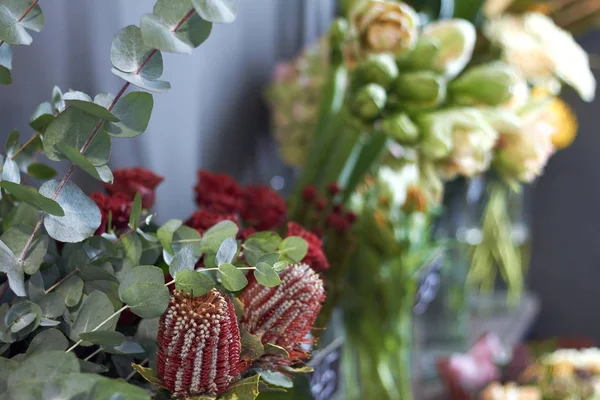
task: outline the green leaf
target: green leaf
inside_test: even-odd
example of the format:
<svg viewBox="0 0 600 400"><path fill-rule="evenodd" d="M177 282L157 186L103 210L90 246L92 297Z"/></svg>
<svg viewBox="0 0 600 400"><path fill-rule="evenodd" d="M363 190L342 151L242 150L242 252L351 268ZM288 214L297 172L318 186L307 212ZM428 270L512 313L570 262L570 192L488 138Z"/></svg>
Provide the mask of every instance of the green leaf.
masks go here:
<svg viewBox="0 0 600 400"><path fill-rule="evenodd" d="M43 133L50 124L55 118L54 114L54 110L53 105L47 102L44 102L35 109L30 121L29 125L37 132Z"/></svg>
<svg viewBox="0 0 600 400"><path fill-rule="evenodd" d="M256 270L254 271L254 275L258 283L266 287L274 287L280 284L281 280L279 276L275 271L272 266L264 262L259 262L256 266Z"/></svg>
<svg viewBox="0 0 600 400"><path fill-rule="evenodd" d="M209 276L201 271L183 270L177 274L176 281L176 289L191 293L195 297L201 296L209 292L216 284L214 280Z"/></svg>
<svg viewBox="0 0 600 400"><path fill-rule="evenodd" d="M11 72L8 68L5 67L0 65L0 84L10 84L12 83L12 79ZM6 46L1 46L4 47L8 47L8 45L4 45Z"/></svg>
<svg viewBox="0 0 600 400"><path fill-rule="evenodd" d="M243 272L238 269L234 265L225 263L218 267L220 274L222 283L227 290L234 291L238 291L244 288L248 283L247 279Z"/></svg>
<svg viewBox="0 0 600 400"><path fill-rule="evenodd" d="M164 284L164 275L163 271L159 268L154 266L139 266L132 269L128 274L124 276L119 287L119 295L123 301L123 293L131 286L137 283L156 283L162 285Z"/></svg>
<svg viewBox="0 0 600 400"><path fill-rule="evenodd" d="M96 179L101 180L101 179L96 168L80 151L64 143L60 143L55 147L74 164L81 168L84 171Z"/></svg>
<svg viewBox="0 0 600 400"><path fill-rule="evenodd" d="M144 379L150 383L157 385L162 385L162 381L158 376L155 371L150 368L146 368L134 363L131 364L132 368L140 374Z"/></svg>
<svg viewBox="0 0 600 400"><path fill-rule="evenodd" d="M20 147L20 135L18 131L19 130L12 130L9 135L8 137L5 145L5 149L7 156L11 157Z"/></svg>
<svg viewBox="0 0 600 400"><path fill-rule="evenodd" d="M114 115L104 107L93 102L84 100L66 99L65 101L67 105L72 106L78 108L88 114L110 122L118 122L121 120Z"/></svg>
<svg viewBox="0 0 600 400"><path fill-rule="evenodd" d="M60 217L66 215L60 205L55 201L43 196L32 187L5 181L0 182L0 186L11 194L20 201L24 201L40 210L46 211L48 213Z"/></svg>
<svg viewBox="0 0 600 400"><path fill-rule="evenodd" d="M99 227L101 223L101 214L96 204L88 197L73 183L69 181L63 187L56 200L63 210L66 216L59 217L47 214L44 218L44 225L50 236L56 240L68 243L77 243L93 235ZM59 185L58 180L54 180L44 183L40 188L40 193L44 196L49 198L53 197Z"/></svg>
<svg viewBox="0 0 600 400"><path fill-rule="evenodd" d="M60 293L56 292L52 292L44 296L35 302L41 307L42 313L42 318L48 319L57 318L63 315L66 310L65 300Z"/></svg>
<svg viewBox="0 0 600 400"><path fill-rule="evenodd" d="M36 4L24 19L20 20L34 0L4 0L0 6L0 40L13 45L30 45L33 39L27 31L29 29L38 32L42 29L44 22L44 18L40 6Z"/></svg>
<svg viewBox="0 0 600 400"><path fill-rule="evenodd" d="M87 332L106 331L113 330L119 317L118 315L112 318L112 321L106 322L100 328L99 326L113 314L115 310L112 303L106 294L99 291L94 291L87 296L83 302L71 327L69 334L70 339L76 342L81 339L80 335ZM89 346L92 344L84 341L81 346Z"/></svg>
<svg viewBox="0 0 600 400"><path fill-rule="evenodd" d="M32 162L27 168L27 172L31 177L42 180L46 180L54 178L57 174L56 170L42 163L36 162Z"/></svg>
<svg viewBox="0 0 600 400"><path fill-rule="evenodd" d="M88 361L82 359L78 359L78 360L80 367L82 373L97 374L101 374L109 371L109 370L106 366L98 364Z"/></svg>
<svg viewBox="0 0 600 400"><path fill-rule="evenodd" d="M39 305L39 300L44 297L45 293L43 279L41 274L38 270L36 273L31 276L28 282L28 298Z"/></svg>
<svg viewBox="0 0 600 400"><path fill-rule="evenodd" d="M259 359L263 355L265 350L260 338L258 336L250 334L244 327L240 326L240 339L242 347L242 356L244 359L255 360Z"/></svg>
<svg viewBox="0 0 600 400"><path fill-rule="evenodd" d="M6 273L9 283L11 289L17 296L24 297L26 296L26 292L24 284L24 277L23 266L19 264L15 255L5 243L0 240L0 271Z"/></svg>
<svg viewBox="0 0 600 400"><path fill-rule="evenodd" d="M75 274L67 279L64 283L57 287L56 292L60 294L64 298L64 302L67 307L73 307L77 305L81 299L83 293L84 283L82 279Z"/></svg>
<svg viewBox="0 0 600 400"><path fill-rule="evenodd" d="M60 112L65 109L66 105L63 99L63 94L60 88L56 86L54 86L52 92L52 99L51 101L52 105L56 111Z"/></svg>
<svg viewBox="0 0 600 400"><path fill-rule="evenodd" d="M227 391L218 397L219 400L254 400L258 396L259 392L258 388L260 380L260 374L258 374L239 381L231 385Z"/></svg>
<svg viewBox="0 0 600 400"><path fill-rule="evenodd" d="M141 219L142 203L141 194L137 191L132 205L129 222L129 226L134 230L138 229L140 217Z"/></svg>
<svg viewBox="0 0 600 400"><path fill-rule="evenodd" d="M63 351L47 351L32 356L25 359L8 377L8 388L11 390L20 386L30 384L41 385L63 375L80 372L79 365L76 356L72 353L66 353Z"/></svg>
<svg viewBox="0 0 600 400"><path fill-rule="evenodd" d="M268 231L266 232L260 232L252 235L247 238L243 245L244 253L244 258L251 266L255 266L259 259L265 254L275 252L279 247L282 241L281 237L277 233Z"/></svg>
<svg viewBox="0 0 600 400"><path fill-rule="evenodd" d="M154 103L152 94L141 92L132 92L119 100L112 110L113 114L119 118L121 122L115 123L105 122L105 128L107 133L112 136L122 138L130 138L135 137L143 133L147 128L153 108Z"/></svg>
<svg viewBox="0 0 600 400"><path fill-rule="evenodd" d="M155 236L153 241L147 239L154 236L153 235L146 233L142 235L140 229L138 229L138 234L140 234L140 238L142 243L142 254L140 258L140 264L145 265L150 265L155 264L157 260L160 256L162 252L162 248L157 238Z"/></svg>
<svg viewBox="0 0 600 400"><path fill-rule="evenodd" d="M280 246L280 249L283 254L289 258L294 262L300 262L306 255L308 251L308 243L304 239L295 236L291 236L284 239Z"/></svg>
<svg viewBox="0 0 600 400"><path fill-rule="evenodd" d="M197 261L192 248L188 246L180 250L175 256L171 262L169 266L169 272L172 277L176 278L177 274L182 271L187 270L193 270Z"/></svg>
<svg viewBox="0 0 600 400"><path fill-rule="evenodd" d="M17 339L17 335L14 334L5 323L6 317L10 308L7 302L0 305L0 342L7 343L14 343ZM0 371L1 373L1 368Z"/></svg>
<svg viewBox="0 0 600 400"><path fill-rule="evenodd" d="M234 222L230 221L222 221L207 230L202 238L201 245L203 252L207 252L216 253L219 249L221 244L226 238L231 237L235 237L239 230L238 226Z"/></svg>
<svg viewBox="0 0 600 400"><path fill-rule="evenodd" d="M12 83L12 79L10 70L12 69L12 49L9 44L5 44L0 47L0 84L8 84Z"/></svg>
<svg viewBox="0 0 600 400"><path fill-rule="evenodd" d="M105 280L116 282L118 282L118 280L114 274L110 272L105 268L101 266L92 264L82 265L84 266L79 267L79 274L84 281ZM106 264L110 265L109 263Z"/></svg>
<svg viewBox="0 0 600 400"><path fill-rule="evenodd" d="M172 88L169 82L158 80L151 80L145 77L141 74L137 74L130 72L124 72L114 68L110 69L113 74L138 87L145 90L156 93L163 93L168 91Z"/></svg>
<svg viewBox="0 0 600 400"><path fill-rule="evenodd" d="M145 352L144 348L134 341L129 339L125 339L119 346L109 347L107 345L104 349L107 353L116 354L141 354Z"/></svg>
<svg viewBox="0 0 600 400"><path fill-rule="evenodd" d="M17 333L19 338L24 338L38 327L41 319L42 312L40 307L35 303L28 301L22 301L22 302L14 304L7 313L5 319L5 324L13 333Z"/></svg>
<svg viewBox="0 0 600 400"><path fill-rule="evenodd" d="M9 375L13 371L17 368L19 364L17 361L1 357L0 358L0 393L6 393L7 387L6 382Z"/></svg>
<svg viewBox="0 0 600 400"><path fill-rule="evenodd" d="M216 261L217 265L221 265L227 263L231 263L238 251L237 242L234 237L229 237L224 240L221 244L217 252L216 257Z"/></svg>
<svg viewBox="0 0 600 400"><path fill-rule="evenodd" d="M106 165L102 166L96 167L96 170L100 178L100 180L104 182L109 184L113 184L114 180L114 176L108 165Z"/></svg>
<svg viewBox="0 0 600 400"><path fill-rule="evenodd" d="M46 129L44 135L43 146L45 154L50 160L59 161L68 159L57 146L60 144L65 144L77 149L82 149L100 121L100 118L90 115L75 107L68 107L54 119ZM99 166L107 164L110 158L110 138L104 129L99 129L89 146L83 154L95 166Z"/></svg>
<svg viewBox="0 0 600 400"><path fill-rule="evenodd" d="M20 183L21 179L20 172L18 165L15 161L10 158L6 158L2 171L2 180L16 183Z"/></svg>
<svg viewBox="0 0 600 400"><path fill-rule="evenodd" d="M273 270L274 268L275 272L280 273L284 271L287 267L289 265L287 262L283 261L277 261L277 262L273 264Z"/></svg>
<svg viewBox="0 0 600 400"><path fill-rule="evenodd" d="M47 329L40 332L34 337L26 351L26 357L30 357L34 355L54 350L59 351L63 351L68 348L69 342L62 332L56 329Z"/></svg>
<svg viewBox="0 0 600 400"><path fill-rule="evenodd" d="M99 383L95 387L89 398L96 400L150 400L150 395L142 388L130 384L125 381L105 378L102 378Z"/></svg>
<svg viewBox="0 0 600 400"><path fill-rule="evenodd" d="M290 356L287 350L284 348L280 346L269 343L268 343L264 345L265 350L265 354L274 355L278 355L282 356L286 358L289 358Z"/></svg>
<svg viewBox="0 0 600 400"><path fill-rule="evenodd" d="M131 311L142 318L156 318L162 315L168 306L170 298L170 294L168 288L163 284L147 282L136 283L128 287L121 296L124 302L131 307Z"/></svg>
<svg viewBox="0 0 600 400"><path fill-rule="evenodd" d="M13 226L21 224L26 225L33 228L38 221L39 217L39 212L35 208L28 204L23 202L23 203L16 204L8 214L2 221L2 228L6 230Z"/></svg>
<svg viewBox="0 0 600 400"><path fill-rule="evenodd" d="M172 237L171 246L174 254L178 253L182 249L185 247L191 247L194 252L194 256L199 259L202 255L201 240L202 242L201 236L198 231L188 226L182 225L175 232Z"/></svg>
<svg viewBox="0 0 600 400"><path fill-rule="evenodd" d="M96 345L111 347L116 347L122 344L125 339L125 337L122 333L114 331L97 331L93 332L80 333L79 337L87 342L90 342Z"/></svg>
<svg viewBox="0 0 600 400"><path fill-rule="evenodd" d="M182 225L182 221L175 219L171 219L162 226L157 230L157 235L163 248L164 248L171 253L173 253L172 245L173 236L174 232L178 230L178 228Z"/></svg>
<svg viewBox="0 0 600 400"><path fill-rule="evenodd" d="M32 242L28 252L23 259L19 259L26 242L33 233L33 229L24 225L17 225L8 229L0 238L17 257L19 264L27 274L32 275L37 272L46 254L48 246L48 237L45 235L40 235Z"/></svg>
<svg viewBox="0 0 600 400"><path fill-rule="evenodd" d="M261 378L264 382L270 386L280 387L281 388L293 388L293 381L287 376L281 373L277 372L267 371L263 371L261 374Z"/></svg>
<svg viewBox="0 0 600 400"><path fill-rule="evenodd" d="M271 252L273 253L269 253L265 254L259 258L257 263L263 262L273 267L279 260L280 258L280 254L275 252Z"/></svg>
<svg viewBox="0 0 600 400"><path fill-rule="evenodd" d="M236 18L237 12L237 8L235 4L232 0L192 0L192 4L197 12L204 20L215 23L232 23Z"/></svg>

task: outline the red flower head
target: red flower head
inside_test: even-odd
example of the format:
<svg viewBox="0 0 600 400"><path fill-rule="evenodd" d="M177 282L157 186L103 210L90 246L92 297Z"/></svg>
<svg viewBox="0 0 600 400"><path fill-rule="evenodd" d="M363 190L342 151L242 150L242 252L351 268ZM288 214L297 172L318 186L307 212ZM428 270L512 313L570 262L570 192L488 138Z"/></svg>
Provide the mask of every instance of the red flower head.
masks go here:
<svg viewBox="0 0 600 400"><path fill-rule="evenodd" d="M307 336L311 329L326 297L322 281L316 273L306 264L290 265L281 275L281 284L272 288L267 288L252 280L239 298L245 306L241 324L250 333L259 337L263 344L270 343L284 348L290 355L289 359L279 355L269 355L261 357L258 362L275 369L280 366L291 365L305 360L307 356L306 352L302 350L301 345L311 341Z"/></svg>
<svg viewBox="0 0 600 400"><path fill-rule="evenodd" d="M287 237L292 236L299 236L308 242L308 251L302 262L308 264L314 270L318 272L329 268L329 263L322 249L323 242L315 234L308 231L298 224L294 222L288 222L288 228Z"/></svg>
<svg viewBox="0 0 600 400"><path fill-rule="evenodd" d="M128 224L132 206L132 202L126 194L122 193L117 193L109 196L98 192L91 193L91 198L96 204L100 210L102 217L102 221L100 226L96 232L97 235L104 234L107 230L107 226L109 213L111 214L112 222L112 226L117 230L122 230L126 229Z"/></svg>
<svg viewBox="0 0 600 400"><path fill-rule="evenodd" d="M309 203L313 201L317 195L317 191L315 187L311 185L307 185L302 191L302 195L305 201Z"/></svg>
<svg viewBox="0 0 600 400"><path fill-rule="evenodd" d="M142 207L147 209L153 206L155 199L155 188L165 179L157 175L151 171L143 168L130 168L128 169L121 169L113 171L114 179L114 184L105 184L106 190L112 195L119 193L125 194L129 200L133 200L138 191L142 198Z"/></svg>
<svg viewBox="0 0 600 400"><path fill-rule="evenodd" d="M328 193L332 196L334 196L340 193L341 189L339 185L335 183L330 183L329 185L328 183L327 189Z"/></svg>
<svg viewBox="0 0 600 400"><path fill-rule="evenodd" d="M286 220L287 208L284 199L276 192L265 185L250 185L245 188L243 206L241 212L241 217L247 225L254 227L259 231L272 229L281 225Z"/></svg>
<svg viewBox="0 0 600 400"><path fill-rule="evenodd" d="M208 172L201 169L198 173L199 182L195 187L197 204L206 209L218 213L227 214L238 213L242 207L243 199L243 191L236 181L228 175Z"/></svg>
<svg viewBox="0 0 600 400"><path fill-rule="evenodd" d="M326 221L328 226L340 233L347 231L350 227L351 224L347 217L339 214L340 213L330 213L327 217Z"/></svg>
<svg viewBox="0 0 600 400"><path fill-rule="evenodd" d="M200 210L193 213L191 217L185 222L186 225L191 227L195 229L202 234L208 229L220 222L225 220L229 220L234 222L239 226L239 221L237 215L233 214L222 214L206 210Z"/></svg>
<svg viewBox="0 0 600 400"><path fill-rule="evenodd" d="M240 358L241 351L240 332L234 308L231 300L214 289L206 295L196 298L181 291L174 291L167 309L160 319L158 335L157 372L165 388L172 392L175 397L189 397L203 395L214 396L225 392L232 383L236 381L246 365Z"/></svg>

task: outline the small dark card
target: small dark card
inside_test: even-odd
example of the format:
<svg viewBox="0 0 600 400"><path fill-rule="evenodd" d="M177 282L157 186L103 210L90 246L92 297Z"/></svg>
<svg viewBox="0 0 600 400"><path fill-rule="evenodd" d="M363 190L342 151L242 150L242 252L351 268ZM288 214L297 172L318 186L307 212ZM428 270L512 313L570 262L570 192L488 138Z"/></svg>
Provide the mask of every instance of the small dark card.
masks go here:
<svg viewBox="0 0 600 400"><path fill-rule="evenodd" d="M441 278L441 269L443 265L443 257L438 255L423 271L420 280L415 300L414 311L416 315L422 315L437 296L439 290Z"/></svg>
<svg viewBox="0 0 600 400"><path fill-rule="evenodd" d="M309 376L311 391L314 400L330 400L336 395L340 388L341 361L342 353L343 339L339 338L322 350L318 352L308 365L315 370Z"/></svg>

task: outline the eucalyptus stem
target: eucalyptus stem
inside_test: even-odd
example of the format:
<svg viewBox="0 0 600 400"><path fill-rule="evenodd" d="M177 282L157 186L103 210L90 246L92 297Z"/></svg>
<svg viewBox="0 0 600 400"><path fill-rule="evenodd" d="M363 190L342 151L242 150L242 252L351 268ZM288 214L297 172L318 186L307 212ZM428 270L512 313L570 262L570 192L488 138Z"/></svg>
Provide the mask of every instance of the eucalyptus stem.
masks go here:
<svg viewBox="0 0 600 400"><path fill-rule="evenodd" d="M36 139L41 136L41 133L38 132L33 136L16 151L10 158L12 160L13 160L29 145Z"/></svg>
<svg viewBox="0 0 600 400"><path fill-rule="evenodd" d="M23 20L35 6L39 1L40 0L34 0L33 2L25 11L20 17L18 20L18 22L22 22ZM1 46L5 43L4 41L0 41L0 46Z"/></svg>
<svg viewBox="0 0 600 400"><path fill-rule="evenodd" d="M80 269L76 268L74 270L70 272L64 277L48 289L45 292L46 295L53 291L54 290L62 284L72 276L78 272L80 271L78 270Z"/></svg>
<svg viewBox="0 0 600 400"><path fill-rule="evenodd" d="M100 353L102 351L102 347L98 347L95 351L85 358L84 361L88 361L96 355Z"/></svg>
<svg viewBox="0 0 600 400"><path fill-rule="evenodd" d="M128 305L123 306L123 307L116 311L110 316L102 322L91 331L89 332L95 332L115 317L124 311L130 308ZM81 339L68 349L67 348L66 353L68 353L72 351L80 345L84 340Z"/></svg>

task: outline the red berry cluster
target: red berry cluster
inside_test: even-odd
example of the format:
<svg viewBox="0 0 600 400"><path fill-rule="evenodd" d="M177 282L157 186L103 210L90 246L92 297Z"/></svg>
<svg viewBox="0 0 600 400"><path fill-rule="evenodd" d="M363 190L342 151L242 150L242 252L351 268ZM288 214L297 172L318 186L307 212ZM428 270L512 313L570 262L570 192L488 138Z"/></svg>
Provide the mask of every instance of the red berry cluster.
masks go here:
<svg viewBox="0 0 600 400"><path fill-rule="evenodd" d="M357 219L356 213L346 211L341 203L337 201L338 194L342 191L338 184L332 183L327 186L327 196L318 198L318 193L315 187L310 185L305 187L302 192L302 196L307 207L308 221L312 231L318 236L323 236L325 230L329 229L341 234L346 233Z"/></svg>

